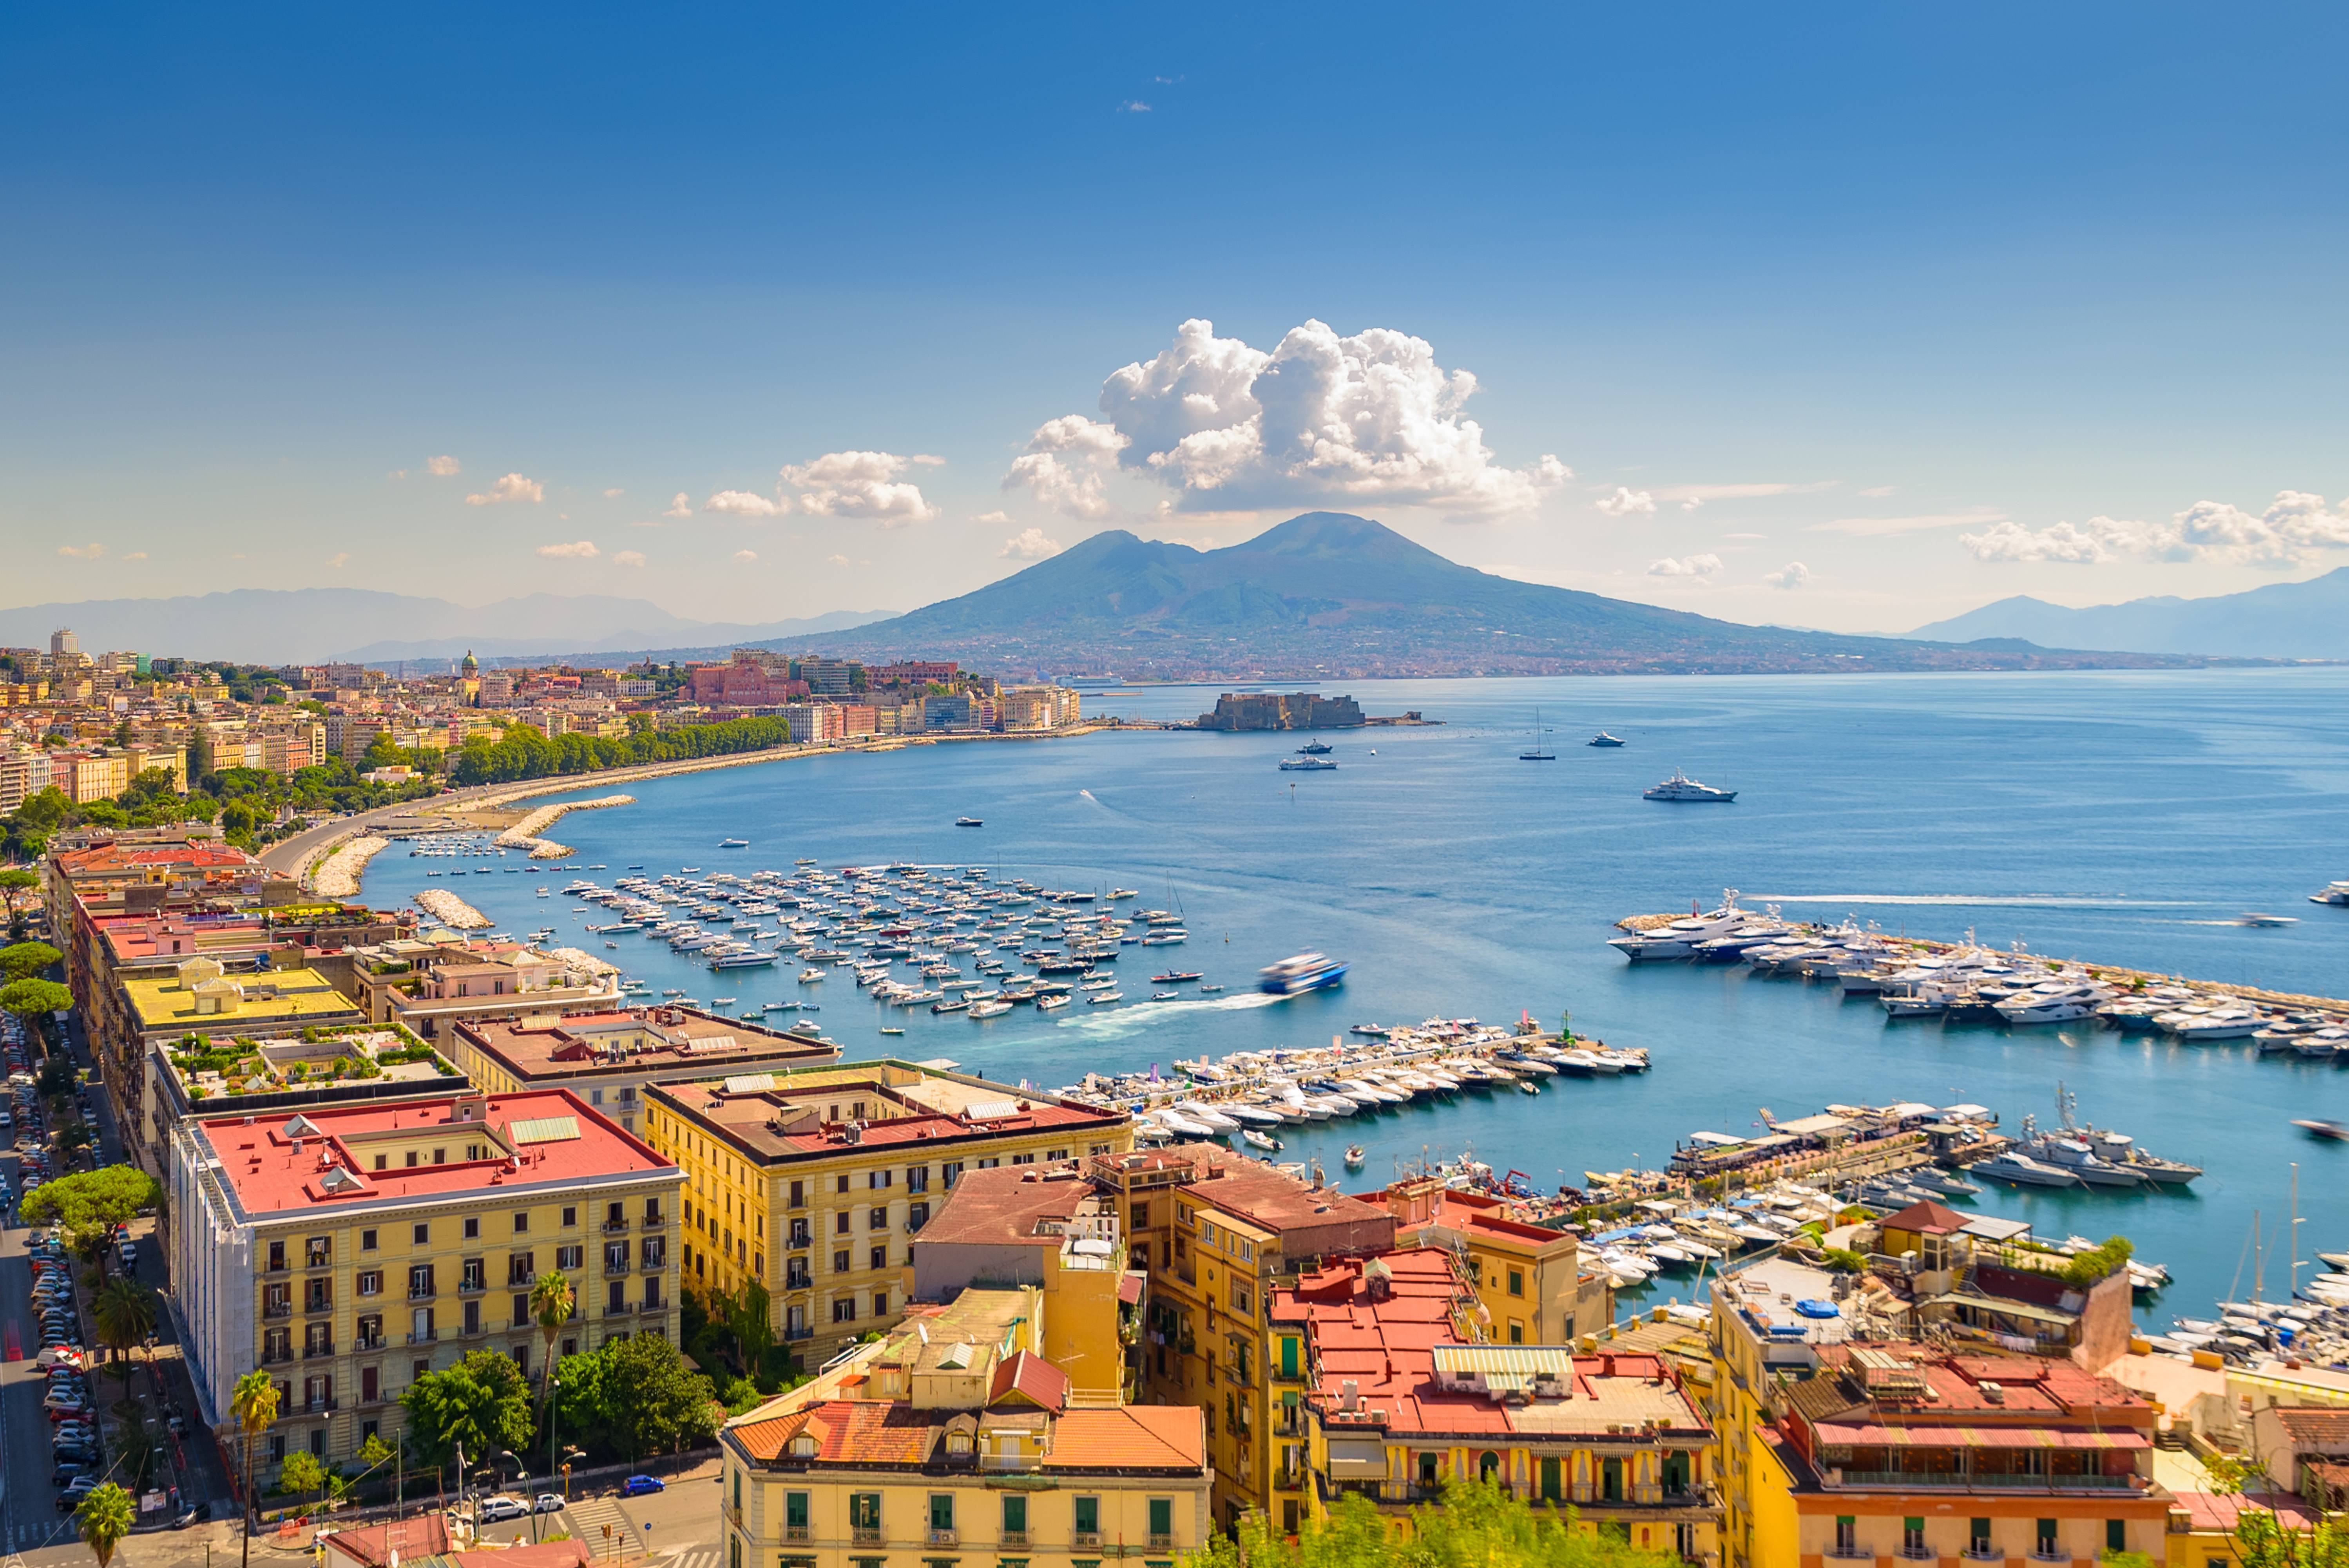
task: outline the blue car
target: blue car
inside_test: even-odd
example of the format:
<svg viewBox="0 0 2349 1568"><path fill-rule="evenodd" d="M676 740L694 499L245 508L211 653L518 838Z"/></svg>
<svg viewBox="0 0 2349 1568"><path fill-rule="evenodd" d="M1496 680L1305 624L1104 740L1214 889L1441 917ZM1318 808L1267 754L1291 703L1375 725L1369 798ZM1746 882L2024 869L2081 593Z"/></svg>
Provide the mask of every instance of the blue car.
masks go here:
<svg viewBox="0 0 2349 1568"><path fill-rule="evenodd" d="M640 1474L628 1477L621 1484L620 1491L623 1496L636 1496L665 1491L665 1483L657 1478Z"/></svg>

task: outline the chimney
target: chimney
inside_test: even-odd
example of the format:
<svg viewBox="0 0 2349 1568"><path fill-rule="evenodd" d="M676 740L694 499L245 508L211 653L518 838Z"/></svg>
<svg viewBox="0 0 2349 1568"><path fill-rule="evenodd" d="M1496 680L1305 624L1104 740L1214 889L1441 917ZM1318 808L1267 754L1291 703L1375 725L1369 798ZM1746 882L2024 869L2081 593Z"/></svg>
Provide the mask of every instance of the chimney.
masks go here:
<svg viewBox="0 0 2349 1568"><path fill-rule="evenodd" d="M1346 1378L1340 1383L1341 1409L1348 1412L1357 1410L1360 1403L1359 1382L1352 1378Z"/></svg>

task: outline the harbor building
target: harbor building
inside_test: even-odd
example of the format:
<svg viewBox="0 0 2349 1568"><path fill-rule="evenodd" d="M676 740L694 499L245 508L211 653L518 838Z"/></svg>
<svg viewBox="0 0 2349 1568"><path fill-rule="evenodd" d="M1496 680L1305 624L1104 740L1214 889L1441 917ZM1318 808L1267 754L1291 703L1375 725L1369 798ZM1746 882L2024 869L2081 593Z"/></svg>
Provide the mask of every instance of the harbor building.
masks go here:
<svg viewBox="0 0 2349 1568"><path fill-rule="evenodd" d="M944 1206L908 1246L911 1300L918 1303L950 1302L975 1285L1032 1285L1040 1292L1040 1355L1070 1374L1069 1402L1080 1406L1123 1403L1137 1394L1139 1321L1143 1275L1129 1273L1117 1204L1087 1179L1077 1162L966 1171Z"/></svg>
<svg viewBox="0 0 2349 1568"><path fill-rule="evenodd" d="M1586 1263L1578 1238L1566 1232L1510 1218L1505 1199L1450 1186L1432 1176L1392 1183L1381 1196L1395 1217L1397 1246L1433 1245L1449 1249L1461 1260L1464 1274L1474 1284L1490 1338L1505 1344L1572 1344L1608 1326L1614 1320L1610 1276Z"/></svg>
<svg viewBox="0 0 2349 1568"><path fill-rule="evenodd" d="M635 1132L643 1111L643 1090L653 1083L791 1070L834 1062L840 1051L832 1042L683 1007L658 1006L463 1018L450 1024L440 1038L453 1061L490 1093L566 1088Z"/></svg>
<svg viewBox="0 0 2349 1568"><path fill-rule="evenodd" d="M721 1432L721 1493L730 1564L809 1568L870 1568L874 1563L1019 1563L1030 1568L1093 1568L1112 1559L1143 1568L1172 1568L1178 1556L1205 1545L1210 1533L1209 1476L1199 1409L1160 1406L1083 1406L1072 1401L1071 1373L1041 1353L1052 1313L1040 1286L967 1287L950 1304L920 1305L882 1340L854 1348L816 1378L728 1423Z"/></svg>
<svg viewBox="0 0 2349 1568"><path fill-rule="evenodd" d="M1456 1480L1494 1485L1520 1501L1577 1510L1580 1528L1615 1533L1632 1546L1696 1563L1717 1563L1719 1509L1711 1468L1712 1424L1663 1356L1608 1348L1584 1355L1567 1346L1498 1345L1479 1340L1479 1298L1444 1248L1413 1246L1372 1258L1344 1258L1276 1292L1268 1315L1282 1340L1278 1377L1304 1386L1297 1460L1316 1480L1303 1494L1312 1513L1348 1491L1368 1498L1399 1522ZM1296 1528L1285 1504L1278 1523Z"/></svg>
<svg viewBox="0 0 2349 1568"><path fill-rule="evenodd" d="M1132 1146L1128 1116L936 1068L885 1060L783 1072L757 1072L703 1081L651 1084L644 1088L646 1137L685 1171L684 1284L698 1295L756 1283L768 1291L775 1331L808 1367L819 1366L843 1344L898 1320L905 1306L907 1248L966 1171L1030 1165L1122 1152Z"/></svg>
<svg viewBox="0 0 2349 1568"><path fill-rule="evenodd" d="M1134 1153L1091 1161L1088 1168L1125 1216L1132 1262L1148 1272L1142 1385L1145 1399L1204 1408L1217 1521L1227 1527L1251 1509L1278 1520L1302 1509L1310 1477L1295 1458L1299 1388L1281 1386L1275 1373L1278 1353L1265 1307L1282 1280L1334 1258L1380 1253L1392 1247L1397 1221L1386 1208L1309 1181L1259 1161L1214 1150Z"/></svg>
<svg viewBox="0 0 2349 1568"><path fill-rule="evenodd" d="M571 1277L576 1306L554 1352L570 1355L634 1333L675 1337L678 1273L672 1225L681 1205L678 1166L574 1097L563 1090L499 1097L476 1094L183 1120L173 1131L170 1303L206 1426L233 1421L228 1401L237 1379L258 1367L277 1381L281 1413L264 1441L270 1464L302 1448L330 1461L352 1459L370 1437L392 1438L402 1427L401 1395L415 1379L482 1348L511 1356L526 1373L545 1353L528 1301L538 1274L553 1269Z"/></svg>

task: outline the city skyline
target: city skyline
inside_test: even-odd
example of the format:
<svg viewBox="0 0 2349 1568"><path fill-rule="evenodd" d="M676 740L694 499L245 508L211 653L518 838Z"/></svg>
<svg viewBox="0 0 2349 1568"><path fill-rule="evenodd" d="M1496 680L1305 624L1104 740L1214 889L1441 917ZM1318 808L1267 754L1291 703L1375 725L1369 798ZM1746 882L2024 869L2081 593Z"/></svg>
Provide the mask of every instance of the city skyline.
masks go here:
<svg viewBox="0 0 2349 1568"><path fill-rule="evenodd" d="M1648 18L1504 15L1479 38L1428 37L1406 51L1333 49L1327 16L1216 14L994 30L941 12L785 21L695 12L653 31L588 17L550 39L522 12L393 36L250 10L195 30L160 20L120 35L67 15L9 24L28 82L5 113L20 152L6 185L35 241L7 258L5 518L14 604L265 587L365 585L480 603L530 591L643 597L689 618L735 622L924 603L968 591L1109 527L1213 548L1319 505L1363 514L1480 570L1747 622L1898 632L2016 593L2076 605L2308 578L2349 560L2337 438L2342 311L2324 263L2341 134L2311 98L2265 86L2281 40L2317 56L2338 17L2282 8L2207 25L2182 12L2030 16L2018 9L1946 18L1713 19L1688 36ZM2255 243L2275 211L2313 243ZM717 57L776 89L702 76Z"/></svg>

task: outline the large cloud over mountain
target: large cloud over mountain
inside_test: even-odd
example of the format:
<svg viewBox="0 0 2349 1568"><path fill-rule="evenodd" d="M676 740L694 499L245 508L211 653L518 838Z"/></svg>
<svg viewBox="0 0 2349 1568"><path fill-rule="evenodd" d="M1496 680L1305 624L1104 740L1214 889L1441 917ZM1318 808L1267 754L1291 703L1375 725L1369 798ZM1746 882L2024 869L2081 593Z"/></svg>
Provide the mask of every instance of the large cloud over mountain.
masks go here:
<svg viewBox="0 0 2349 1568"><path fill-rule="evenodd" d="M2037 531L2013 521L2002 521L1984 533L1961 535L1961 543L1982 562L2047 562L2101 566L2132 556L2153 560L2286 567L2303 563L2321 551L2349 548L2349 519L2327 511L2323 496L2285 490L2256 517L2229 503L2202 500L2174 515L2167 524L2095 517L2078 526L2064 521Z"/></svg>
<svg viewBox="0 0 2349 1568"><path fill-rule="evenodd" d="M1572 474L1552 455L1517 469L1497 464L1478 424L1461 411L1478 386L1471 372L1442 369L1426 340L1381 327L1346 337L1315 319L1291 329L1268 354L1236 338L1216 337L1210 321L1185 321L1167 349L1110 375L1100 397L1101 421L1072 414L1042 426L1005 479L1006 488L1028 487L1040 502L1077 517L1098 520L1110 510L1104 479L1118 470L1165 486L1177 511L1216 511L1333 501L1425 507L1473 518L1526 512Z"/></svg>

